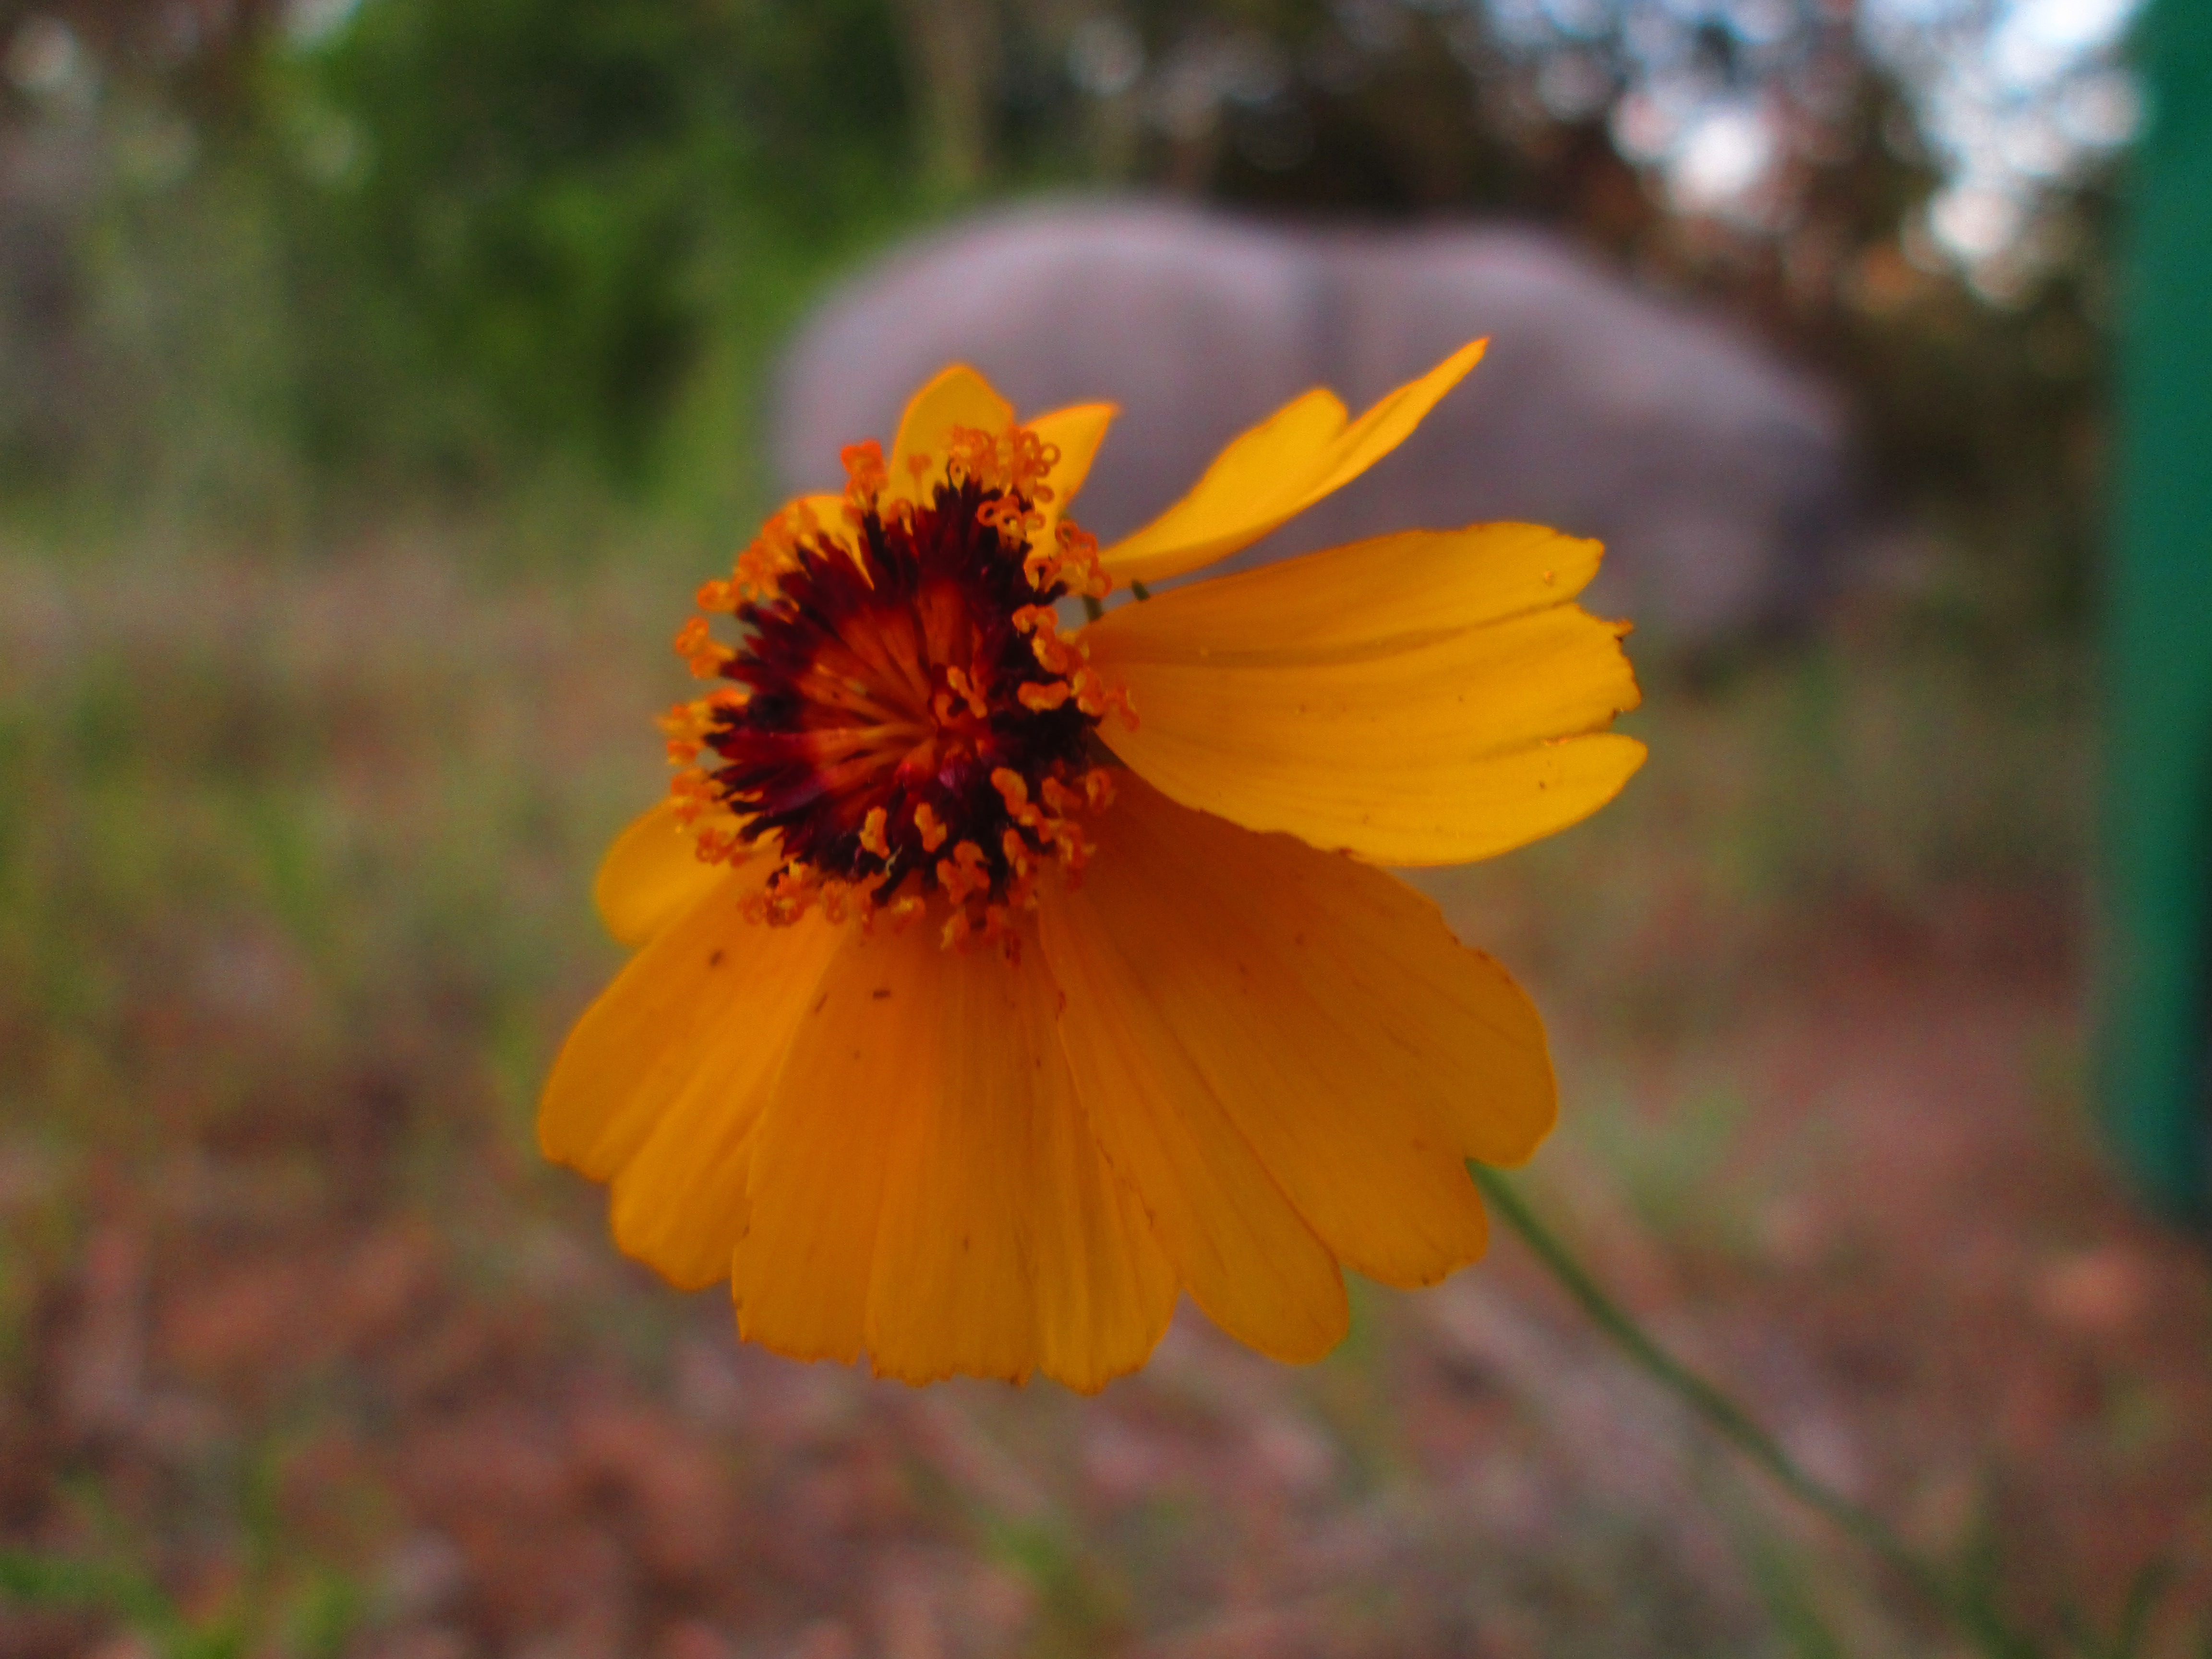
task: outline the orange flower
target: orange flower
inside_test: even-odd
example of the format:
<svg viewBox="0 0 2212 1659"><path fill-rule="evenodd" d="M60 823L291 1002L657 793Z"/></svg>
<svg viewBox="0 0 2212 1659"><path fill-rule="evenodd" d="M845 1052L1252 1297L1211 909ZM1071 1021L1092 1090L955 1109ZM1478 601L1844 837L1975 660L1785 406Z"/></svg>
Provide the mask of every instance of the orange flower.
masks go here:
<svg viewBox="0 0 2212 1659"><path fill-rule="evenodd" d="M602 867L596 896L611 928L637 953L570 1034L544 1095L539 1130L545 1153L611 1184L617 1242L681 1286L731 1279L741 1334L792 1357L855 1359L915 1382L964 1371L1020 1380L1037 1370L1086 1391L1144 1363L1182 1290L1232 1336L1286 1361L1321 1356L1346 1330L1345 1265L1396 1286L1431 1284L1483 1253L1486 1224L1464 1161L1524 1161L1553 1123L1556 1092L1538 1014L1500 966L1453 940L1432 904L1375 866L1451 864L1498 854L1579 820L1619 791L1644 751L1606 726L1638 698L1619 635L1571 603L1598 566L1598 545L1524 524L1400 532L1097 611L1110 588L1176 577L1249 545L1388 453L1480 356L1474 344L1352 421L1334 395L1310 392L1230 445L1179 504L1103 552L1066 514L1113 413L1085 404L1024 423L972 370L949 368L915 397L887 460L873 444L847 451L847 492L791 502L699 602L739 627L726 646L695 617L678 647L714 689L663 720L678 772L671 798L623 832ZM1089 625L1066 630L1054 607L1072 596L1091 600Z"/></svg>

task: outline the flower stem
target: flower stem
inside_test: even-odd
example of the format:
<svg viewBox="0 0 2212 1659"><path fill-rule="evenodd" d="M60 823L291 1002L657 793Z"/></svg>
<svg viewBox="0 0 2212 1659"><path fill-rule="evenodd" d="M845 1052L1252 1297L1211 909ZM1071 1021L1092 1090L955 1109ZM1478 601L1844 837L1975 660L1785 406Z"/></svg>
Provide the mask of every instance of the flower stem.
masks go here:
<svg viewBox="0 0 2212 1659"><path fill-rule="evenodd" d="M1927 1601L1996 1654L2023 1654L2033 1650L2001 1626L1991 1610L1958 1592L1947 1574L1903 1540L1879 1516L1836 1492L1809 1474L1727 1393L1666 1352L1628 1312L1609 1297L1564 1242L1539 1219L1511 1182L1494 1169L1472 1163L1469 1170L1487 1201L1512 1227L1561 1287L1628 1357L1783 1489L1881 1559Z"/></svg>

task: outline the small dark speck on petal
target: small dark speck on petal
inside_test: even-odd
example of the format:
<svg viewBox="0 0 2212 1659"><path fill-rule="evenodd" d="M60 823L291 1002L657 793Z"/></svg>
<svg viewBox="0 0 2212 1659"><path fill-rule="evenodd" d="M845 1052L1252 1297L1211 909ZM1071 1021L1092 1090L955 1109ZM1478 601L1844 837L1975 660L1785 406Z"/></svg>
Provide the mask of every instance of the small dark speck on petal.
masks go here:
<svg viewBox="0 0 2212 1659"><path fill-rule="evenodd" d="M711 968L720 967L725 958L726 953L722 949L717 948L711 952L708 959L708 965Z"/></svg>
<svg viewBox="0 0 2212 1659"><path fill-rule="evenodd" d="M881 1000L889 999L892 994L890 987L879 987L872 992L872 1000Z"/></svg>
<svg viewBox="0 0 2212 1659"><path fill-rule="evenodd" d="M826 1005L829 999L829 993L825 990L819 997L810 1011L810 1014L818 1014Z"/></svg>

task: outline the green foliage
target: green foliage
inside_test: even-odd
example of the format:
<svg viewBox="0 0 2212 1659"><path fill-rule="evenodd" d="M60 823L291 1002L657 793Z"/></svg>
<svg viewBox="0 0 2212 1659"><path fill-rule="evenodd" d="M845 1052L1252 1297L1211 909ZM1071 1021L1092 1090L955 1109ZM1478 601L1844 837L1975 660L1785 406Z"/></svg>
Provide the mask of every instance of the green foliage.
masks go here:
<svg viewBox="0 0 2212 1659"><path fill-rule="evenodd" d="M668 482L669 458L701 464L744 435L763 359L826 273L919 212L898 42L886 0L643 0L614 8L574 0L500 0L461 8L421 0L365 0L330 34L301 40L267 25L202 47L234 65L222 98L183 68L146 74L147 56L112 40L86 80L113 76L94 114L16 110L17 121L92 160L82 189L58 216L70 293L54 398L0 421L19 500L66 475L94 498L130 501L163 519L293 522L315 507L556 477L574 490L648 495Z"/></svg>
<svg viewBox="0 0 2212 1659"><path fill-rule="evenodd" d="M1512 1182L1492 1169L1469 1164L1493 1212L1520 1236L1552 1278L1624 1356L1707 1431L1802 1510L1852 1540L1983 1659L2136 1659L2159 1603L2175 1576L2169 1562L2154 1557L2132 1579L2109 1640L2077 1608L2067 1608L2057 1644L2030 1633L2008 1608L2002 1540L1986 1509L1956 1553L1930 1553L1906 1540L1886 1518L1838 1492L1810 1473L1772 1437L1737 1397L1680 1362L1594 1278L1574 1249L1538 1217ZM1799 1581L1796 1565L1786 1548L1731 1513L1731 1528L1779 1630L1804 1659L1830 1659L1844 1650Z"/></svg>
<svg viewBox="0 0 2212 1659"><path fill-rule="evenodd" d="M250 1653L276 1654L289 1659L333 1659L345 1650L362 1620L362 1595L349 1580L312 1571L295 1584L292 1574L257 1573L214 1611L196 1618L180 1607L154 1577L131 1568L67 1556L0 1549L0 1607L9 1603L86 1613L114 1621L145 1640L159 1659L243 1659Z"/></svg>
<svg viewBox="0 0 2212 1659"><path fill-rule="evenodd" d="M305 57L280 56L268 93L274 118L339 135L325 183L307 187L296 294L325 366L302 378L305 428L319 459L426 444L442 464L479 466L503 444L599 463L633 483L647 470L684 386L734 309L761 301L794 264L813 276L858 223L890 213L903 178L904 106L891 37L875 0L807 6L656 0L611 8L580 0L504 0L460 8L425 0L371 0L335 42ZM370 430L346 390L375 363L389 364L402 419ZM428 430L413 424L416 387L432 392Z"/></svg>

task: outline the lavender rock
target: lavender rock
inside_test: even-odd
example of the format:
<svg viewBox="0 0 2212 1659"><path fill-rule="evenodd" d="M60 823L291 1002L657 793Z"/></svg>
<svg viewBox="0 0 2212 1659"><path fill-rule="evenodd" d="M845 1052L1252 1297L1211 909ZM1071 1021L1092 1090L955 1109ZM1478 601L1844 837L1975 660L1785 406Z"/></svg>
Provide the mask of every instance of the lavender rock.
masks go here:
<svg viewBox="0 0 2212 1659"><path fill-rule="evenodd" d="M1403 447L1363 478L1243 556L1243 563L1386 531L1516 518L1605 540L1607 566L1588 600L1595 610L1632 618L1662 642L1700 648L1816 619L1852 514L1844 420L1835 397L1722 317L1649 295L1556 240L1526 229L1471 227L1395 231L1281 229L1159 203L1088 201L1032 207L964 222L896 252L833 295L803 328L782 363L775 408L780 472L791 489L837 488L837 449L859 434L890 435L906 395L947 362L971 362L1027 412L1100 397L1123 406L1078 512L1104 538L1133 528L1180 495L1223 442L1309 386L1328 385L1356 410L1474 337L1491 337L1488 358Z"/></svg>

